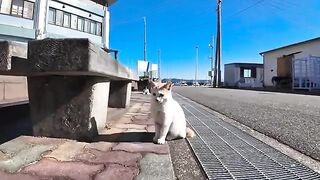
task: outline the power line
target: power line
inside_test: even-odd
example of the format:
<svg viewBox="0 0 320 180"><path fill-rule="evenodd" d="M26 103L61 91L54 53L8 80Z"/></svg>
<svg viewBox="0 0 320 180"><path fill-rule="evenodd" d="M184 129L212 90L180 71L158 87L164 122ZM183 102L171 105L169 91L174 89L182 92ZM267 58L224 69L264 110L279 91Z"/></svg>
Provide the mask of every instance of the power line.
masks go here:
<svg viewBox="0 0 320 180"><path fill-rule="evenodd" d="M228 17L226 18L229 19L230 18L238 15L245 12L246 11L260 4L266 0L260 0L251 5L247 7L236 12Z"/></svg>

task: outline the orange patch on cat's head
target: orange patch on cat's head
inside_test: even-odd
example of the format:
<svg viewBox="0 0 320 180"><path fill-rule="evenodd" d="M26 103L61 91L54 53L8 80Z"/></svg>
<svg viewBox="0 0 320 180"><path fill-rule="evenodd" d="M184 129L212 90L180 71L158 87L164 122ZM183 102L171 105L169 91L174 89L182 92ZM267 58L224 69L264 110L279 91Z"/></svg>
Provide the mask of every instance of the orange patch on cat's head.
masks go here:
<svg viewBox="0 0 320 180"><path fill-rule="evenodd" d="M162 85L162 87L160 87L160 90L170 90L168 91L172 90L173 84L173 83L169 81L170 82L165 83L167 84Z"/></svg>

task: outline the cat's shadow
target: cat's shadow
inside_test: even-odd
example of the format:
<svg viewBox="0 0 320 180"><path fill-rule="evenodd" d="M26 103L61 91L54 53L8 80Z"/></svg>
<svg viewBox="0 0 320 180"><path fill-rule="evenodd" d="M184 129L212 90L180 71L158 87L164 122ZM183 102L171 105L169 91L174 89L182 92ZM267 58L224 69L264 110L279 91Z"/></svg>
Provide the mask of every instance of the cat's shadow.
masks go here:
<svg viewBox="0 0 320 180"><path fill-rule="evenodd" d="M97 142L101 141L108 142L153 142L153 138L155 134L154 132L124 132L122 133L116 133L108 135L103 135L105 134L99 135L97 136L94 141Z"/></svg>

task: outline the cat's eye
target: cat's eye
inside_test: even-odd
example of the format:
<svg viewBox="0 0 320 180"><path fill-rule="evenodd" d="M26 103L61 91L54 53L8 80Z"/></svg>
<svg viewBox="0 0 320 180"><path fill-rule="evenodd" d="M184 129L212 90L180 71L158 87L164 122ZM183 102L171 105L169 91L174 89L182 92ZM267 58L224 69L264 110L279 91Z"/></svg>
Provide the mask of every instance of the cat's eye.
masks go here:
<svg viewBox="0 0 320 180"><path fill-rule="evenodd" d="M159 94L159 97L163 97L165 95L163 94Z"/></svg>
<svg viewBox="0 0 320 180"><path fill-rule="evenodd" d="M153 96L156 96L156 93L153 93Z"/></svg>

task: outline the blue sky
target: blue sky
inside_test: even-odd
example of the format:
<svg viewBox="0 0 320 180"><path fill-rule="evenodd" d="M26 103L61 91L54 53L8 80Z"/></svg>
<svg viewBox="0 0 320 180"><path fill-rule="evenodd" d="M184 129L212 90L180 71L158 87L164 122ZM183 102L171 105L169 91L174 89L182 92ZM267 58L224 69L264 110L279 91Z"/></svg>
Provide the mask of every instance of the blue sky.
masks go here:
<svg viewBox="0 0 320 180"><path fill-rule="evenodd" d="M111 48L120 50L119 58L122 63L134 70L136 70L137 59L143 59L143 16L147 17L147 44L148 53L147 57L150 62L157 63L157 54L159 47L162 52L161 74L163 78L178 78L193 79L195 75L195 46L199 46L199 79L208 79L207 72L210 67L210 62L208 59L210 52L208 45L211 41L212 35L216 33L216 0L120 0L110 8L111 15L110 34L110 44ZM262 57L258 54L260 52L297 42L317 37L320 35L320 0L223 0L222 7L222 49L222 68L225 63L240 62L262 62Z"/></svg>

